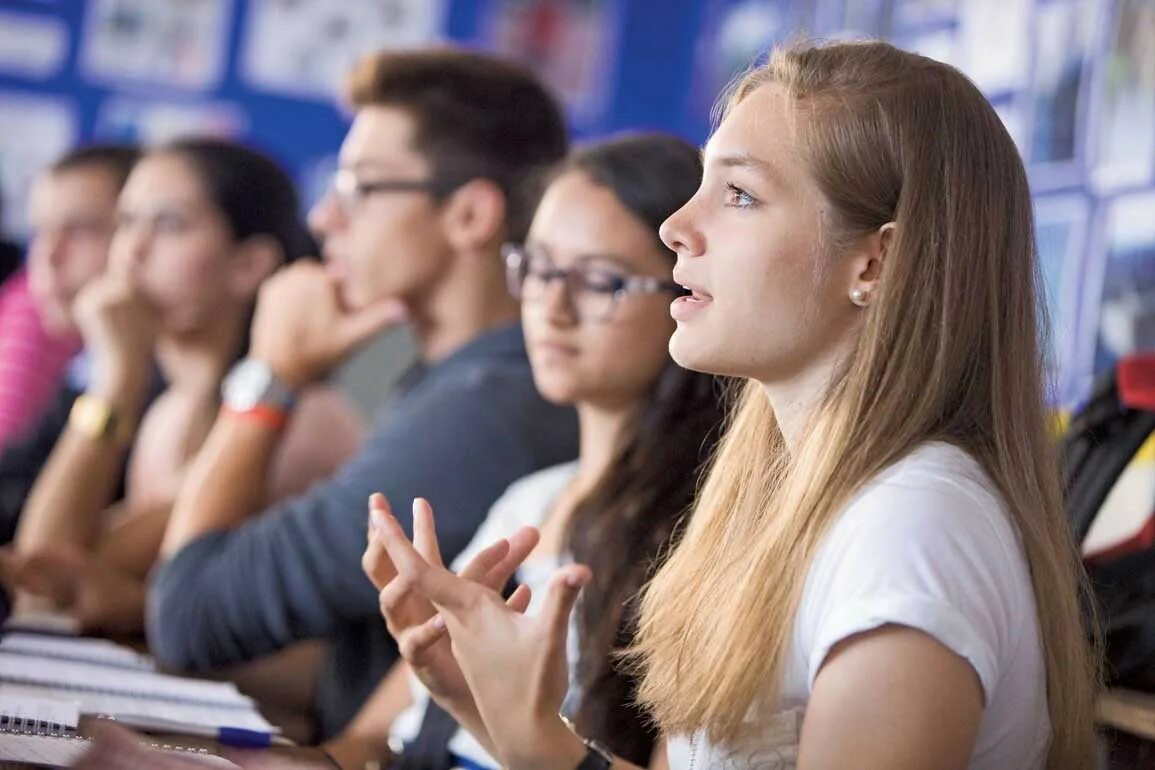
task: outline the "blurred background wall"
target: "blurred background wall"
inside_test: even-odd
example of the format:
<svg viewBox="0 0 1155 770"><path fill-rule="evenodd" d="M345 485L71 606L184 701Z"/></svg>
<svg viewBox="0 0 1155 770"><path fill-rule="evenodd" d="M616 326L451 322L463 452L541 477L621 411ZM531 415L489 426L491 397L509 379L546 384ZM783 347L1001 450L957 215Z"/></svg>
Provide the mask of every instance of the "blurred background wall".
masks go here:
<svg viewBox="0 0 1155 770"><path fill-rule="evenodd" d="M322 193L349 118L334 104L342 74L358 54L383 46L429 45L444 42L502 52L530 63L551 82L565 102L575 137L592 138L631 128L658 128L704 143L710 130L710 107L725 84L770 45L800 33L825 38L875 36L954 64L970 75L990 98L1025 156L1036 195L1038 237L1053 324L1054 401L1073 406L1088 392L1092 376L1125 352L1155 348L1155 0L0 0L0 185L4 196L3 229L10 237L23 238L28 181L44 164L77 142L99 140L161 141L184 133L209 132L241 139L273 154L293 172L308 203ZM341 375L362 404L372 409L413 352L402 332L373 344Z"/></svg>

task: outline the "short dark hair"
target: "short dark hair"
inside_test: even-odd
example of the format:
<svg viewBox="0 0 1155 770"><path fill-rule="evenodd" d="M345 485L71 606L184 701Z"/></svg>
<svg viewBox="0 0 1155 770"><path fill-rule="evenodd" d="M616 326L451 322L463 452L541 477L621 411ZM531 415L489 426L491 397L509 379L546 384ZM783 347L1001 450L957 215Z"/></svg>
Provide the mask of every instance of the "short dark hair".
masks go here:
<svg viewBox="0 0 1155 770"><path fill-rule="evenodd" d="M542 191L543 173L566 154L568 139L562 110L543 84L528 70L512 62L481 53L441 48L415 51L384 51L362 58L352 72L347 85L348 98L355 107L394 106L406 110L415 121L414 147L428 158L435 175L457 185L478 177L490 180L499 186L507 199L506 239L523 240Z"/></svg>
<svg viewBox="0 0 1155 770"><path fill-rule="evenodd" d="M149 153L170 154L186 161L203 186L207 195L226 219L235 239L241 240L257 235L271 236L281 247L285 263L316 252L316 245L302 220L298 196L291 178L274 160L256 150L222 139L197 137L180 139L161 146Z"/></svg>
<svg viewBox="0 0 1155 770"><path fill-rule="evenodd" d="M118 144L90 144L73 149L55 161L48 169L50 173L54 174L83 169L98 168L110 174L118 190L123 187L131 171L141 156L140 148L132 145Z"/></svg>

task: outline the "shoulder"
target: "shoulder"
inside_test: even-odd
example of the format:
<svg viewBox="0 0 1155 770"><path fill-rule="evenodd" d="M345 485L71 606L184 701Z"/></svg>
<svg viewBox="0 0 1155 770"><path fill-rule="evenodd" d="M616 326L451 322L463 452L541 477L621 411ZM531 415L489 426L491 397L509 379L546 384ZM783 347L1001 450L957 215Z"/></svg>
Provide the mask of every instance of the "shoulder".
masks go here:
<svg viewBox="0 0 1155 770"><path fill-rule="evenodd" d="M854 497L828 531L810 565L799 615L799 643L812 654L809 663L811 680L827 650L841 638L892 622L922 630L972 662L989 694L1000 665L1031 624L1023 619L1035 617L1034 597L1026 561L1007 507L979 463L965 451L946 444L932 443L921 446L879 474Z"/></svg>
<svg viewBox="0 0 1155 770"><path fill-rule="evenodd" d="M831 547L861 543L865 537L873 547L883 547L884 551L929 546L939 543L946 546L941 537L949 533L973 543L1000 544L1018 551L1017 536L1005 503L990 478L975 459L965 451L949 444L935 442L922 445L869 481L848 504L830 530L827 540Z"/></svg>
<svg viewBox="0 0 1155 770"><path fill-rule="evenodd" d="M510 485L489 510L484 521L467 548L459 555L454 564L454 569L460 569L482 549L526 526L539 527L547 516L551 503L573 477L577 470L577 462L573 461L547 468L527 475Z"/></svg>
<svg viewBox="0 0 1155 770"><path fill-rule="evenodd" d="M493 507L494 512L540 510L545 508L557 496L576 473L578 465L576 461L571 461L540 470L523 477L510 485L506 491L495 503ZM524 522L535 526L544 514L544 509L539 515L525 517L537 520Z"/></svg>

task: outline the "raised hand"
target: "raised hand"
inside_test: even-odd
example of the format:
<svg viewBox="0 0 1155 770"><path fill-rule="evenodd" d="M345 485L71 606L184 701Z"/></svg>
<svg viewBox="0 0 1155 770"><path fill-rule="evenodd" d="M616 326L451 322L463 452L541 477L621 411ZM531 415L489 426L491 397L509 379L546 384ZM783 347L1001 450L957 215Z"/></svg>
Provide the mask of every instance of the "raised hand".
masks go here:
<svg viewBox="0 0 1155 770"><path fill-rule="evenodd" d="M444 624L431 603L413 590L411 584L399 576L382 543L380 535L391 525L397 526L384 496L375 493L370 499L370 520L367 547L362 559L363 570L380 592L381 611L403 657L434 698L451 710L468 709L472 697L450 648ZM509 538L498 541L481 552L462 570L461 577L493 590L500 590L540 539L536 529L525 527ZM437 542L432 510L427 501L419 498L413 502L414 546L428 562L444 569ZM523 613L531 597L528 588L520 587L509 599L509 607Z"/></svg>
<svg viewBox="0 0 1155 770"><path fill-rule="evenodd" d="M570 614L581 588L591 578L587 567L572 564L559 570L552 581L541 614L531 618L505 603L494 586L452 574L433 558L429 549L410 542L398 523L390 516L382 516L378 537L396 574L391 583L404 586L408 595L418 594L436 609L441 620L431 619L426 626L444 626L450 638L452 654L470 691L488 735L477 737L494 748L504 767L574 767L585 753L580 741L564 740L570 735L557 716L568 686L566 647ZM431 511L427 528L432 531Z"/></svg>
<svg viewBox="0 0 1155 770"><path fill-rule="evenodd" d="M405 308L399 300L387 299L357 310L350 310L342 305L337 284L320 265L312 262L300 262L279 272L264 283L260 291L252 331L252 356L266 363L282 382L298 388L323 377L344 360L359 346L383 330L405 320Z"/></svg>
<svg viewBox="0 0 1155 770"><path fill-rule="evenodd" d="M157 309L147 300L139 285L136 273L131 270L110 270L84 288L77 297L75 304L76 321L93 364L93 372L90 391L110 400L139 400L147 390L151 376L151 362L159 316Z"/></svg>

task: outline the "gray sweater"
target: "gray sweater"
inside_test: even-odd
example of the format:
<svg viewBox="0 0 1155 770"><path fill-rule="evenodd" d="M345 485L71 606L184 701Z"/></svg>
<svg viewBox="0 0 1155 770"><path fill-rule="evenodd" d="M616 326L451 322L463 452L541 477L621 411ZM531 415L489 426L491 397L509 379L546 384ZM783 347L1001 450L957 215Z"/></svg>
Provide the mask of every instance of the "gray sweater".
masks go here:
<svg viewBox="0 0 1155 770"><path fill-rule="evenodd" d="M350 720L398 656L380 616L376 591L361 571L360 558L366 543L367 499L373 491L384 492L401 523L411 533L410 502L416 495L429 498L437 515L439 540L446 563L467 545L492 504L512 482L532 472L573 458L577 450L577 423L572 410L547 404L535 390L519 325L485 333L436 365L415 368L403 379L361 451L332 478L302 496L276 505L233 529L208 533L194 540L153 572L146 621L150 648L162 665L175 670L205 672L271 654L299 640L324 639L330 643L318 684L317 715L324 738L335 734Z"/></svg>

